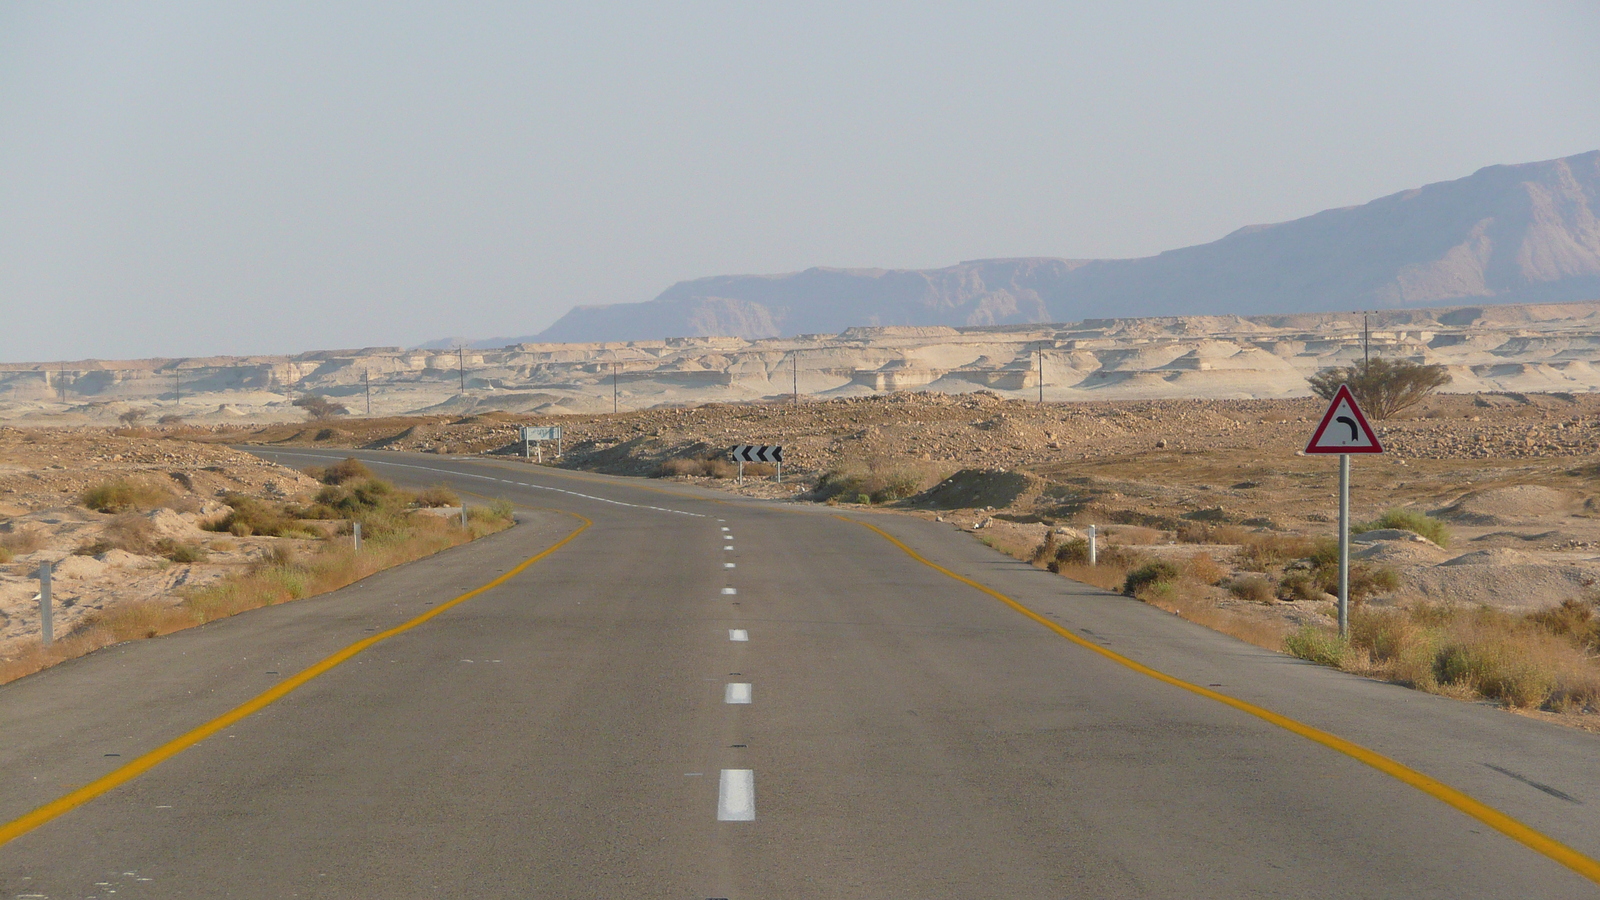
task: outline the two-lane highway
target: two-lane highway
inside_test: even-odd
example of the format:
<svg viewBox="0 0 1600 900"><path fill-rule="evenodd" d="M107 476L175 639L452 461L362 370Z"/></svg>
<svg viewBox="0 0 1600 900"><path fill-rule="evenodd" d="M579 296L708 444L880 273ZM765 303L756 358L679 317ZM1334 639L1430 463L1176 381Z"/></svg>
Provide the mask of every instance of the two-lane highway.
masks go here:
<svg viewBox="0 0 1600 900"><path fill-rule="evenodd" d="M1135 602L1077 585L999 556L944 526L915 519L744 501L693 488L560 472L513 462L359 453L400 483L441 483L522 506L518 529L327 595L120 647L0 688L0 822L11 822L219 717L350 644L390 631L499 577L577 531L568 543L491 588L353 655L267 706L0 845L0 897L668 897L685 898L1450 897L1590 897L1600 893L1583 860L1600 854L1600 738L1344 675L1240 644ZM295 467L333 453L258 451ZM1315 735L1344 739L1380 755L1376 764ZM1166 682L1129 664L1135 660L1183 683ZM1497 820L1449 798L1479 801Z"/></svg>

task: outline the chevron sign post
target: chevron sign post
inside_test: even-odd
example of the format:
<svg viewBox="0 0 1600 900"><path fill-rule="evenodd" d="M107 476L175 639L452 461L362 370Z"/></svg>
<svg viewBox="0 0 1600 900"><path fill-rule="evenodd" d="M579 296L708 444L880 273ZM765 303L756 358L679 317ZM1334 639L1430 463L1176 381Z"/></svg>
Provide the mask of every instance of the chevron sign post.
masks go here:
<svg viewBox="0 0 1600 900"><path fill-rule="evenodd" d="M742 483L744 465L748 463L771 463L777 465L777 481L781 484L781 468L783 460L783 446L742 444L734 447L731 454L733 459L739 466L739 479Z"/></svg>

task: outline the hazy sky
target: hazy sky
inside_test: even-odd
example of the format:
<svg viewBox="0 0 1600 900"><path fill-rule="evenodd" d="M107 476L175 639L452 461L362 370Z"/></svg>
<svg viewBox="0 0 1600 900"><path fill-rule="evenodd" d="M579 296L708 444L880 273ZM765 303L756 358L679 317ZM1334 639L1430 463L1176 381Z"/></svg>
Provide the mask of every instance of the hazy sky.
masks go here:
<svg viewBox="0 0 1600 900"><path fill-rule="evenodd" d="M1242 225L1289 219L1504 163L1536 161L1600 148L1600 3L1509 2L1169 3L330 3L144 3L0 3L0 361L282 352L536 333L573 305L647 300L682 278L831 266L928 267L999 256L1131 257L1216 239Z"/></svg>

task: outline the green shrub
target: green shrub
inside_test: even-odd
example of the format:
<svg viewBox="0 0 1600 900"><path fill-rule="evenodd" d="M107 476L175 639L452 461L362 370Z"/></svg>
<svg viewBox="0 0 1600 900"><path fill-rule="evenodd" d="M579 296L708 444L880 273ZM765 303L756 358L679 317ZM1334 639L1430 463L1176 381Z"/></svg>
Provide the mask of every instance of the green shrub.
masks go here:
<svg viewBox="0 0 1600 900"><path fill-rule="evenodd" d="M1291 655L1325 666L1339 667L1344 660L1349 646L1333 632L1313 625L1305 625L1285 638L1285 648Z"/></svg>
<svg viewBox="0 0 1600 900"><path fill-rule="evenodd" d="M172 492L164 487L123 478L119 478L98 484L87 489L80 497L81 504L92 510L104 513L117 513L133 510L147 510L159 508L171 502L173 498Z"/></svg>
<svg viewBox="0 0 1600 900"><path fill-rule="evenodd" d="M1387 511L1377 519L1369 522L1352 524L1351 529L1353 535L1381 529L1395 529L1409 531L1432 541L1441 547L1449 546L1450 534L1446 525L1419 512L1398 508Z"/></svg>
<svg viewBox="0 0 1600 900"><path fill-rule="evenodd" d="M288 536L304 534L304 530L297 526L296 518L280 505L239 494L229 494L222 499L231 509L223 518L202 526L208 530L229 533L239 538L253 535L270 536Z"/></svg>
<svg viewBox="0 0 1600 900"><path fill-rule="evenodd" d="M1165 560L1155 560L1145 563L1130 571L1126 577L1123 588L1124 593L1135 596L1142 589L1176 581L1181 573L1179 567L1173 563Z"/></svg>

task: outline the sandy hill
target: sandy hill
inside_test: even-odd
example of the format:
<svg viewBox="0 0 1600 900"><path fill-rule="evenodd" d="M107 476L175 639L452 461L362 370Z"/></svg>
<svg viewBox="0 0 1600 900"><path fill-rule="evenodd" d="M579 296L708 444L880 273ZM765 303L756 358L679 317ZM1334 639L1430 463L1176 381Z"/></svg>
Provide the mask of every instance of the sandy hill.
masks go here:
<svg viewBox="0 0 1600 900"><path fill-rule="evenodd" d="M500 344L523 340L578 342L657 339L671 336L734 335L751 339L811 333L834 333L853 325L923 325L978 326L1070 321L1107 314L1153 316L1388 309L1463 303L1534 303L1600 299L1600 150L1550 161L1487 167L1465 178L1408 190L1355 207L1330 210L1290 222L1246 227L1211 243L1129 260L1002 259L973 261L935 270L811 269L791 274L708 277L676 284L649 302L575 308L536 338L496 339Z"/></svg>

